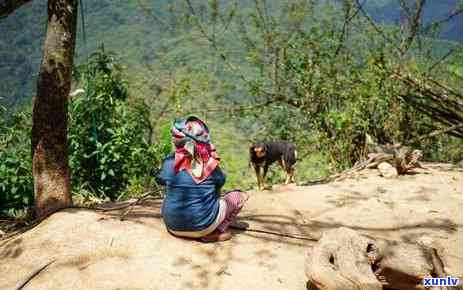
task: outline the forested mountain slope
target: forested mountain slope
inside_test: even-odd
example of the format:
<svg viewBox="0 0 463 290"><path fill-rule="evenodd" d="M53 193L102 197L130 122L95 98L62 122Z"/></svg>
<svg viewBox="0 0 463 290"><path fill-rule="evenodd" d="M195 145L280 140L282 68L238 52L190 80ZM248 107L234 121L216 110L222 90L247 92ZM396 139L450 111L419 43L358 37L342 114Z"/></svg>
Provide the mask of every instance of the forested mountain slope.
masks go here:
<svg viewBox="0 0 463 290"><path fill-rule="evenodd" d="M123 198L145 191L153 183L152 172L170 148L170 125L175 117L196 114L207 122L228 176L227 189L255 186L253 169L248 166L249 141L258 139L287 140L296 143L299 153L297 181L302 182L345 169L366 156L367 135L372 136L379 144L396 143L408 144L423 151L425 161L460 162L463 157L463 107L462 103L463 47L457 40L462 29L457 1L446 1L269 0L203 1L181 0L94 1L82 0L84 13L79 17L74 88L86 89L86 93L73 97L69 103L69 148L74 193L96 192L99 197ZM0 168L0 188L16 208L28 207L32 193L30 170L30 105L35 89L46 25L46 0L33 0L6 18L0 19L0 114L7 118L0 118L0 159L6 160ZM447 20L453 13L448 25L429 31L424 29L433 21ZM269 183L281 181L283 174L279 169L269 173ZM447 127L453 128L449 134L418 138ZM413 13L419 10L423 19L417 23ZM22 115L10 118L15 111L26 111ZM422 11L411 3L425 3Z"/></svg>
<svg viewBox="0 0 463 290"><path fill-rule="evenodd" d="M458 0L432 0L426 2L423 14L424 23L429 23L434 21L438 21L451 18L447 25L441 26L441 33L440 37L451 40L455 40L459 41L463 40L463 17L453 17L452 14L457 11L456 7L463 7L461 4L458 6ZM380 22L382 21L390 23L399 23L403 17L404 12L402 11L398 0L370 0L366 2L369 11L376 20ZM408 1L408 3L415 3L415 1Z"/></svg>
<svg viewBox="0 0 463 290"><path fill-rule="evenodd" d="M128 65L135 71L146 64L158 63L168 52L170 65L176 66L194 63L199 68L209 55L209 51L198 51L193 43L184 43L185 38L192 37L187 32L195 25L190 21L185 21L185 12L188 8L185 0L171 0L153 1L149 0L127 1L112 1L108 0L92 1L83 0L87 43L85 44L82 31L78 34L77 53L78 62L83 60L86 54L85 45L88 51L92 51L103 42L108 49L116 52L122 59L122 63ZM46 0L35 0L23 7L7 18L0 20L0 93L3 103L13 110L18 103L30 100L35 88L35 80L40 62L41 50L46 28ZM365 2L366 9L378 22L399 23L403 13L397 0L371 0ZM437 1L427 1L423 14L425 22L436 21L448 18L456 9L458 0L441 0ZM440 38L452 40L463 40L463 16L455 16L447 24L442 26ZM247 1L237 1L237 6L232 5L232 1L221 1L222 10L238 9L241 13L254 4ZM198 12L204 20L207 16L207 4L205 0L204 3L198 3L200 8ZM277 1L266 1L270 11L281 9ZM226 36L233 39L233 33Z"/></svg>

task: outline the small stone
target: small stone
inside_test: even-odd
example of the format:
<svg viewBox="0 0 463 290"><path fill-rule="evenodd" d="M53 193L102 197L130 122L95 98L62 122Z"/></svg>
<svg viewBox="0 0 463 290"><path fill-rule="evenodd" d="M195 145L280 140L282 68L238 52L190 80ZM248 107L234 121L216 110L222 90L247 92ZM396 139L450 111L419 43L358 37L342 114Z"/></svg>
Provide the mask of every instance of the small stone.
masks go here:
<svg viewBox="0 0 463 290"><path fill-rule="evenodd" d="M422 236L417 239L417 243L424 246L428 247L432 247L434 244L434 239L428 236Z"/></svg>
<svg viewBox="0 0 463 290"><path fill-rule="evenodd" d="M394 178L398 177L398 173L396 168L395 168L390 164L386 162L382 162L377 167L380 172L381 176L385 177L386 178Z"/></svg>
<svg viewBox="0 0 463 290"><path fill-rule="evenodd" d="M377 191L380 193L385 193L388 191L382 187L377 187Z"/></svg>

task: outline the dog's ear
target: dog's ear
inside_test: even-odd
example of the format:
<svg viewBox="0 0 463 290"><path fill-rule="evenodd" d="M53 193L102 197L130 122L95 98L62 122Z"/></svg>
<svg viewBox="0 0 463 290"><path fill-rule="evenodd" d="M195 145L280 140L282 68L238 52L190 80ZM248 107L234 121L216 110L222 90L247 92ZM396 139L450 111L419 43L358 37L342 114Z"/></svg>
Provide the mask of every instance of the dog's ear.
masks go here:
<svg viewBox="0 0 463 290"><path fill-rule="evenodd" d="M248 168L252 168L251 167L252 160L255 154L254 150L255 144L255 142L249 139L248 140L249 155L248 164Z"/></svg>
<svg viewBox="0 0 463 290"><path fill-rule="evenodd" d="M249 139L247 139L247 143L249 148L251 148L255 146L255 142L253 140Z"/></svg>
<svg viewBox="0 0 463 290"><path fill-rule="evenodd" d="M253 152L253 151L255 147L255 142L251 140L248 140L248 144L249 152Z"/></svg>
<svg viewBox="0 0 463 290"><path fill-rule="evenodd" d="M254 145L250 145L249 148L249 160L251 160L255 154L255 149Z"/></svg>
<svg viewBox="0 0 463 290"><path fill-rule="evenodd" d="M255 153L254 152L254 145L253 143L249 143L248 145L249 151L248 168L251 168L252 159Z"/></svg>

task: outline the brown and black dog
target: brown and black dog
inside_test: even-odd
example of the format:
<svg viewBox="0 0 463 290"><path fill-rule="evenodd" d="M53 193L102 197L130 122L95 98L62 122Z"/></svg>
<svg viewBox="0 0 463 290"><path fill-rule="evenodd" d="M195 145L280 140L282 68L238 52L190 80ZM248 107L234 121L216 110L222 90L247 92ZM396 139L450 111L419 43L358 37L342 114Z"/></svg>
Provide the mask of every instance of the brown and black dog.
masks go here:
<svg viewBox="0 0 463 290"><path fill-rule="evenodd" d="M294 166L296 162L297 156L296 146L292 143L283 141L260 141L253 143L250 147L250 162L255 169L259 191L265 189L265 179L269 166L275 162L279 163L286 173L286 179L285 183L294 182L294 175L295 171Z"/></svg>

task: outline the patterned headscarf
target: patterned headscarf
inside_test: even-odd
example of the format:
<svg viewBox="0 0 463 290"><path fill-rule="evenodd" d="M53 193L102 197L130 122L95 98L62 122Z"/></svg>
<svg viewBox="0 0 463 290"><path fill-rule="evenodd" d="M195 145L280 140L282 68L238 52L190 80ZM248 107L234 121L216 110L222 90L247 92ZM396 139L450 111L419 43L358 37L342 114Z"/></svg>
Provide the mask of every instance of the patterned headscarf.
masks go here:
<svg viewBox="0 0 463 290"><path fill-rule="evenodd" d="M179 119L175 120L172 129L172 135L176 147L175 154L175 172L177 173L185 168L197 184L205 180L214 170L219 165L220 159L213 145L211 144L210 139L209 130L207 126L203 121L196 117L192 116L185 119Z"/></svg>

